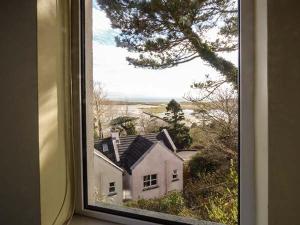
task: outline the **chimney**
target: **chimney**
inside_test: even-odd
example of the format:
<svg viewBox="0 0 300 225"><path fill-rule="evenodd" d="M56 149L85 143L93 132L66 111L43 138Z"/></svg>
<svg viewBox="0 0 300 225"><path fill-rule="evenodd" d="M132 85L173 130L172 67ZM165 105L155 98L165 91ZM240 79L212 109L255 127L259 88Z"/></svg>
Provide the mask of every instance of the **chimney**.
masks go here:
<svg viewBox="0 0 300 225"><path fill-rule="evenodd" d="M119 132L111 132L112 141L113 145L116 158L116 161L119 162L120 160L120 158L118 148L118 144L120 144L120 141Z"/></svg>
<svg viewBox="0 0 300 225"><path fill-rule="evenodd" d="M111 136L113 141L116 141L117 144L120 144L120 141L119 132L111 132Z"/></svg>

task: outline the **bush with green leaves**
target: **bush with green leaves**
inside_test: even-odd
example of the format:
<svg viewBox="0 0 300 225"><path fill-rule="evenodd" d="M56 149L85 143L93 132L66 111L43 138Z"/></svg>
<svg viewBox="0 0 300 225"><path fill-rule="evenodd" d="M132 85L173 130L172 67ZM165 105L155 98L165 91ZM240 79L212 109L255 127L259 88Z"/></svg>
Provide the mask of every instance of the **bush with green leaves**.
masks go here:
<svg viewBox="0 0 300 225"><path fill-rule="evenodd" d="M131 207L181 216L222 223L228 225L236 225L238 216L238 175L235 167L232 163L230 169L223 172L224 173L216 172L201 173L201 176L195 179L192 179L189 173L189 165L185 165L184 174L184 187L182 192L171 192L161 198L147 199L142 199L135 201L130 201L124 204L128 207Z"/></svg>
<svg viewBox="0 0 300 225"><path fill-rule="evenodd" d="M229 174L227 177L227 183L225 192L221 195L217 195L212 197L209 201L206 207L210 220L222 223L228 225L234 225L238 224L238 175L236 169L232 163Z"/></svg>
<svg viewBox="0 0 300 225"><path fill-rule="evenodd" d="M188 208L186 206L185 201L183 197L181 192L171 192L167 194L167 195L160 198L148 199L142 199L135 201L130 201L124 204L128 207L138 208L148 210L165 213L176 215L187 216L192 216L192 214Z"/></svg>
<svg viewBox="0 0 300 225"><path fill-rule="evenodd" d="M225 153L221 151L218 151L211 146L212 147L208 149L204 149L200 151L195 155L192 158L188 163L188 166L190 177L197 179L201 178L202 180L202 177L212 173L219 174L223 176L229 172L230 163L231 155Z"/></svg>

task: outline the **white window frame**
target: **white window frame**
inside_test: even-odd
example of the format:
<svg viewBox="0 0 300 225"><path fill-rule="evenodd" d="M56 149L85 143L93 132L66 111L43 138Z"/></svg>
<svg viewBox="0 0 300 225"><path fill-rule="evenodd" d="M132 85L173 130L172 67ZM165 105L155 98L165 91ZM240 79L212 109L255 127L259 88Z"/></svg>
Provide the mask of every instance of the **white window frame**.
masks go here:
<svg viewBox="0 0 300 225"><path fill-rule="evenodd" d="M109 194L115 194L116 192L116 182L112 181L114 182L109 182ZM113 188L113 191L111 191L111 188Z"/></svg>
<svg viewBox="0 0 300 225"><path fill-rule="evenodd" d="M240 61L239 59L240 78L239 82L240 86L240 165L240 211L240 224L245 225L252 225L256 223L254 173L254 108L253 104L254 80L254 0L240 0ZM152 224L135 218L124 217L117 214L106 211L99 212L93 210L93 208L86 208L84 201L83 184L87 178L83 178L83 154L82 143L84 139L82 132L83 127L82 116L84 113L81 108L81 94L82 92L80 82L86 82L77 78L85 77L81 74L91 70L91 62L84 64L83 61L84 56L87 60L92 60L91 53L91 49L88 53L87 51L91 46L91 39L88 38L92 31L89 27L92 23L92 16L91 12L92 8L92 0L72 0L71 8L72 16L72 68L73 80L72 84L73 109L74 116L72 125L74 134L74 138L77 184L75 212L78 214L118 223L135 225L136 224ZM141 210L138 214L147 216L150 212ZM82 39L86 39L84 48L81 47ZM81 17L85 17L85 23L81 24ZM81 33L81 29L86 27L84 35ZM170 215L167 219L177 219ZM122 208L122 212L128 210ZM82 9L84 5L86 10ZM128 213L133 212L129 210Z"/></svg>
<svg viewBox="0 0 300 225"><path fill-rule="evenodd" d="M149 189L155 187L159 186L158 185L158 174L151 174L143 176L143 185L144 189ZM149 183L150 184L145 186L145 182L146 183L149 182ZM151 184L154 182L155 180L155 184ZM155 176L155 179L152 177ZM148 178L149 176L149 179L147 179ZM145 179L146 177L146 180Z"/></svg>
<svg viewBox="0 0 300 225"><path fill-rule="evenodd" d="M175 168L172 172L172 181L176 181L179 180L178 175L178 170L176 169ZM175 177L174 178L174 176L175 176Z"/></svg>

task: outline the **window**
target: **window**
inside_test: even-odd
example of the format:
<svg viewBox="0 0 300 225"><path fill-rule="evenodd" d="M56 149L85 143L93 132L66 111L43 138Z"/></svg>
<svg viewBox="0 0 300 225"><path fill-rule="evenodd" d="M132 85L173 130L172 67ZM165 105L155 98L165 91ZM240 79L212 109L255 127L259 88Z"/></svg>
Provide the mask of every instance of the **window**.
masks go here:
<svg viewBox="0 0 300 225"><path fill-rule="evenodd" d="M143 184L144 188L148 188L157 186L157 174L153 174L151 175L147 175L143 177Z"/></svg>
<svg viewBox="0 0 300 225"><path fill-rule="evenodd" d="M178 172L176 168L174 171L173 169L172 177L173 182L174 181L178 180Z"/></svg>
<svg viewBox="0 0 300 225"><path fill-rule="evenodd" d="M103 150L103 152L105 152L109 151L108 146L105 142L102 146Z"/></svg>
<svg viewBox="0 0 300 225"><path fill-rule="evenodd" d="M115 193L115 188L116 190L115 183L116 182L110 182L109 185L109 193L111 194Z"/></svg>
<svg viewBox="0 0 300 225"><path fill-rule="evenodd" d="M133 9L124 6L114 7L120 3L112 4L107 1L95 1L93 3L93 46L82 50L93 52L93 72L85 70L87 80L83 81L83 89L86 90L83 108L87 112L86 119L86 142L83 147L86 155L84 159L85 205L99 211L154 222L170 224L169 220L160 217L154 213L150 216L142 210L131 210L131 206L142 208L138 203L139 199L158 201L171 198L173 194L185 198L181 194L184 187L201 193L202 189L196 189L204 184L204 179L200 179L199 174L206 174L209 182L208 187L217 187L217 182L230 183L234 197L226 198L228 188L224 186L224 199L232 199L230 206L237 207L237 171L230 173L226 170L220 177L216 172L219 161L228 165L222 168L236 168L238 160L238 53L238 33L229 33L238 31L237 0L228 0L228 5L213 6L215 13L207 17L200 16L196 18L212 19L202 24L190 24L189 18L183 15L174 34L166 37L167 32L159 26L149 26L145 23L143 29L125 30L140 25L138 15L159 15L160 11L149 14L138 10L156 10L156 7L144 7ZM114 207L110 208L108 204L92 204L93 188L89 179L90 173L94 169L89 161L93 158L87 146L92 146L103 155L103 165L110 168L102 170L104 176L121 180L123 197L113 202ZM158 195L149 196L152 192L140 192L134 188L142 183L145 190L155 187L161 189ZM196 50L204 45L194 46L202 42L207 43L211 56L206 58ZM172 170L171 179L180 181L158 187L158 176L161 181L170 180L169 168L179 168ZM196 209L200 205L193 205L185 210L190 210L195 218L203 218ZM88 98L92 96L99 104L92 110L86 110L90 106ZM184 163L189 166L190 180L182 176ZM143 175L149 169L158 168L163 173ZM190 41L186 30L192 32L195 39L198 34L199 42ZM189 1L179 1L188 9L201 6L196 4L192 7ZM227 13L224 9L218 11L218 7L228 7L229 14L225 17L221 11ZM176 6L169 1L162 1L161 4L169 4L166 10ZM95 120L88 118L88 111L93 112ZM110 152L107 146L98 145L105 140L109 145ZM94 83L94 91L89 90L89 83ZM230 215L229 220L236 220L237 215ZM213 200L215 188L210 188L211 195ZM179 217L184 222L180 212L174 214ZM116 186L109 184L109 192ZM219 28L221 37L215 36ZM218 219L205 218L219 223ZM204 27L210 31L196 30ZM225 151L215 152L224 147ZM153 206L146 209L153 211ZM139 3L129 6L137 7ZM150 0L144 4L152 4ZM185 26L183 31L178 28ZM188 202L184 207L193 202ZM150 154L154 159L150 160ZM227 178L231 182L225 182ZM224 49L229 52L225 54ZM198 186L194 183L199 182Z"/></svg>

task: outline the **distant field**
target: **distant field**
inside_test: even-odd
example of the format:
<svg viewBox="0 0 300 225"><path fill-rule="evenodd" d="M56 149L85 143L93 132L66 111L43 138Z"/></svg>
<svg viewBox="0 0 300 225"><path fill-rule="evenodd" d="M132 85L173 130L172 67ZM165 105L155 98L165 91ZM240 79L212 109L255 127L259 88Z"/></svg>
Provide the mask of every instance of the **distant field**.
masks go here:
<svg viewBox="0 0 300 225"><path fill-rule="evenodd" d="M109 100L108 102L107 100L107 104L118 105L147 105L157 107L158 109L163 108L165 108L168 103L167 101L156 102L138 101L113 101ZM195 105L189 102L179 102L183 109L195 109ZM161 111L160 109L159 111Z"/></svg>
<svg viewBox="0 0 300 225"><path fill-rule="evenodd" d="M155 105L165 104L162 102L141 102L143 101L139 102L125 101L109 101L109 104L118 105L150 105L157 106Z"/></svg>
<svg viewBox="0 0 300 225"><path fill-rule="evenodd" d="M180 102L182 109L189 109L194 110L198 107L193 104L189 102Z"/></svg>
<svg viewBox="0 0 300 225"><path fill-rule="evenodd" d="M158 114L166 112L166 106L164 105L160 105L158 106L154 106L150 108L141 108L141 110L143 110L145 112L153 114Z"/></svg>

